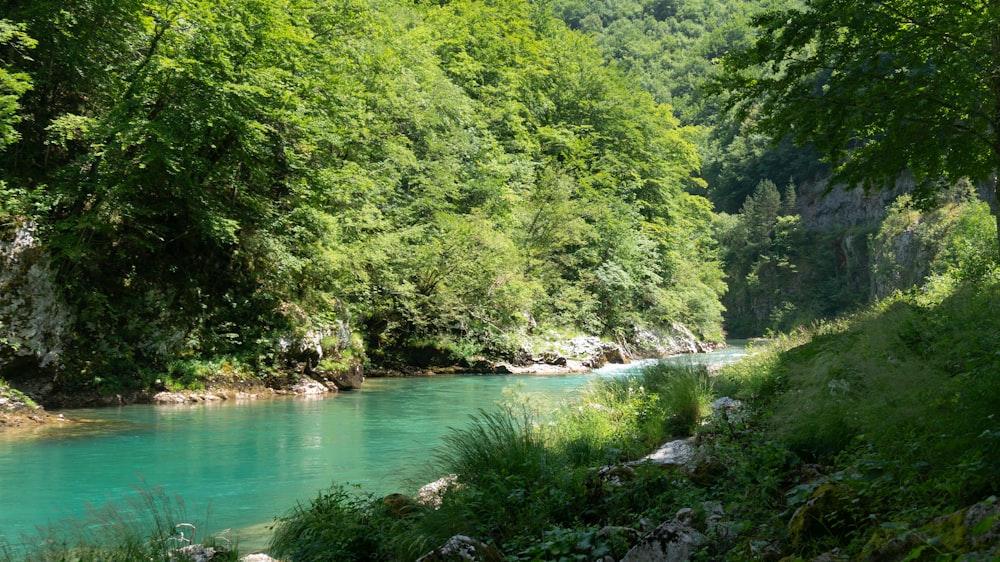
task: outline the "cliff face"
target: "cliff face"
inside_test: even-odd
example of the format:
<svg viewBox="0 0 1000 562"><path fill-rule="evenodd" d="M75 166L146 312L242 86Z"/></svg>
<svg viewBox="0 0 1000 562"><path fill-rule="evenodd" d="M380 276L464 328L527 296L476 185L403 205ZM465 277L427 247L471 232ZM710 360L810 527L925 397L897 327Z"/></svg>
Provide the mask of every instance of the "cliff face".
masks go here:
<svg viewBox="0 0 1000 562"><path fill-rule="evenodd" d="M834 185L828 193L829 180L822 180L812 184L800 185L797 195L797 209L806 228L816 230L827 230L839 227L874 227L886 217L886 209L899 195L912 191L914 184L913 179L907 176L899 179L893 189L866 194L863 189L857 188L848 190L842 184Z"/></svg>
<svg viewBox="0 0 1000 562"><path fill-rule="evenodd" d="M818 230L827 230L838 227L875 227L886 217L888 207L901 195L912 192L915 186L915 181L911 176L905 175L899 178L892 189L866 194L862 188L848 189L842 184L834 185L828 193L829 180L825 179L809 184L799 184L797 194L797 209L806 228ZM998 204L994 196L994 182L982 182L975 187L979 199L988 203L993 214L997 214Z"/></svg>
<svg viewBox="0 0 1000 562"><path fill-rule="evenodd" d="M55 369L63 352L70 329L72 318L67 306L60 300L57 288L53 282L53 274L47 255L37 242L35 225L30 222L9 223L0 233L0 378L22 378L47 369Z"/></svg>

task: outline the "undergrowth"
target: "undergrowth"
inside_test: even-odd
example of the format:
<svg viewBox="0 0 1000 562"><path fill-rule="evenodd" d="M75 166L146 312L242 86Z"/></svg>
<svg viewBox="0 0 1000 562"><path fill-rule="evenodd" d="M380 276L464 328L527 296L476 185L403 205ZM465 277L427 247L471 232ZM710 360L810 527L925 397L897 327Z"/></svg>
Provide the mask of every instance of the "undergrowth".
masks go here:
<svg viewBox="0 0 1000 562"><path fill-rule="evenodd" d="M449 488L436 509L404 497L374 498L334 489L280 519L274 547L291 562L319 557L295 554L307 545L333 559L354 560L363 547L374 560L413 560L459 533L496 546L508 561L621 559L630 543L607 528L647 529L643 525L671 520L680 508L690 508L706 539L692 556L696 560L753 560L784 555L808 559L836 549L844 556L870 560L885 559L885 544L897 540L900 560L919 549L903 540L932 520L1000 493L1000 421L993 412L1000 395L1000 326L1000 276L994 273L971 282L946 276L933 279L925 289L898 293L866 312L776 338L767 348L712 375L703 369L658 365L636 376L604 381L554 411L526 401L512 400L496 411L481 412L447 439L432 469L438 474L456 474L458 485ZM641 464L622 468L666 441L690 435L698 445L697 458L687 470L668 470ZM738 409L712 412L712 399L725 396L742 401ZM935 555L955 556L961 551L938 546ZM609 484L608 471L624 478L619 484Z"/></svg>

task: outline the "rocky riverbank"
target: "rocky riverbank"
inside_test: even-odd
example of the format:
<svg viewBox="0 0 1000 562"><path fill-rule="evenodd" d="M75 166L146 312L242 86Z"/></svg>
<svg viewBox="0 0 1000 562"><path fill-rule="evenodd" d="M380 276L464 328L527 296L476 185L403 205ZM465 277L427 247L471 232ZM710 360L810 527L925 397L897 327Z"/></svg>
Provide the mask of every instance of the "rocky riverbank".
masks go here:
<svg viewBox="0 0 1000 562"><path fill-rule="evenodd" d="M0 428L27 428L36 427L49 423L61 423L67 421L63 416L51 414L24 394L1 383L0 384Z"/></svg>
<svg viewBox="0 0 1000 562"><path fill-rule="evenodd" d="M283 396L316 396L357 388L363 381L362 371L356 369L352 377L335 376L315 371L312 376L289 374L262 382L237 382L222 380L210 382L204 390L179 389L170 391L161 385L155 389L109 395L81 392L72 394L60 393L42 394L47 403L59 408L105 407L133 404L193 404L241 400L252 400L272 398ZM0 429L40 427L47 424L72 422L72 416L48 413L29 393L44 390L35 388L26 392L13 388L0 379Z"/></svg>
<svg viewBox="0 0 1000 562"><path fill-rule="evenodd" d="M527 345L512 356L501 359L446 360L434 361L422 366L409 366L397 369L373 369L366 373L360 362L335 369L318 360L289 361L287 368L264 376L243 372L230 365L206 376L192 388L180 388L157 380L147 388L129 392L69 391L54 388L51 380L34 378L18 381L16 389L4 382L0 391L0 428L36 426L54 422L63 424L68 418L49 414L41 405L59 409L116 406L131 404L192 404L240 400L251 400L281 396L316 396L360 388L367 376L418 376L465 373L490 374L565 374L586 372L610 364L627 364L634 360L690 353L704 353L716 350L724 345L701 342L682 326L676 325L660 333L637 328L627 341L613 342L594 336L578 336L563 340L542 338L535 346Z"/></svg>

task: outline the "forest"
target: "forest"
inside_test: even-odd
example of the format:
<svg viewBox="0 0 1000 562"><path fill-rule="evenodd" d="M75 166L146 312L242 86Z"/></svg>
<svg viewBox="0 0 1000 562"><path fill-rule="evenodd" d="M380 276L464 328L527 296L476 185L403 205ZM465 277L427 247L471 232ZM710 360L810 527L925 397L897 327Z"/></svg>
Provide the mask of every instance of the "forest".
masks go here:
<svg viewBox="0 0 1000 562"><path fill-rule="evenodd" d="M713 215L699 171L699 127L682 125L669 107L604 58L592 38L571 29L548 6L526 2L385 3L253 0L217 3L112 1L7 2L3 39L4 86L3 221L7 232L28 226L50 256L53 281L73 322L46 344L61 349L60 374L67 382L93 386L95 377L125 386L186 363L224 356L257 368L274 362L276 340L319 333L333 352L363 353L375 364L404 360L407 349L439 344L460 354L503 356L517 350L519 336L536 326L626 338L637 328L682 324L706 342L722 339L722 268L713 234Z"/></svg>
<svg viewBox="0 0 1000 562"><path fill-rule="evenodd" d="M913 151L893 153L915 125L905 120L858 141L877 117L880 92L857 87L873 77L861 67L841 85L870 99L852 116L810 114L801 91L815 85L824 52L809 53L825 32L805 15L778 34L792 2L640 0L628 2L572 1L234 0L225 2L109 0L50 1L6 2L0 33L0 170L0 220L6 240L28 240L42 257L48 289L20 290L16 273L5 276L4 376L40 369L70 387L112 392L145 387L166 375L182 384L220 362L254 374L280 367L290 342L315 341L330 365L405 366L437 355L449 361L518 357L534 340L591 333L630 346L644 332L668 334L682 327L703 343L782 332L865 305L876 296L875 232L890 198L865 203L858 216L806 217L803 198L856 186L868 194L913 191L914 208L929 209L949 199L974 214L976 187L989 200L992 122L979 98L919 110L936 122L942 148L912 142ZM948 56L902 32L863 46L870 50L909 47L911 58ZM911 71L912 90L948 87L934 73ZM865 26L851 28L851 8L832 6L849 36L873 37ZM942 21L965 34L979 20ZM803 64L765 70L769 60L796 59ZM796 117L830 124L810 132ZM950 127L966 101L971 117ZM960 91L991 92L985 80ZM910 278L928 274L925 258Z"/></svg>
<svg viewBox="0 0 1000 562"><path fill-rule="evenodd" d="M1000 556L1000 431L994 409L1000 394L1000 232L997 200L1000 142L1000 2L887 0L4 0L0 15L0 405L31 399L14 388L104 396L302 375L311 367L395 374L420 368L519 360L553 342L586 334L635 350L648 338L686 334L708 349L732 338L762 338L767 349L718 371L656 367L588 389L578 403L545 413L516 398L447 437L433 474L451 479L434 506L401 495L362 497L337 484L274 520L270 552L287 560L415 560L457 536L470 537L494 560L626 560L656 528L668 530L687 560L986 560ZM102 536L93 545L45 541L32 560L178 559L141 535L116 546ZM672 438L695 448L683 467L666 470L641 463L644 455ZM0 561L17 558L0 539Z"/></svg>

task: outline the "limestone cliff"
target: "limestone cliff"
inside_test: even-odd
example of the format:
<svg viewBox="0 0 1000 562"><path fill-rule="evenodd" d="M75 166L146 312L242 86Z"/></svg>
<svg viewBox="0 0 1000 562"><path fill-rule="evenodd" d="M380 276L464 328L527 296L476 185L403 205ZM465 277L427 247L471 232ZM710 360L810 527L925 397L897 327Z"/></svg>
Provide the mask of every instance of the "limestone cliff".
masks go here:
<svg viewBox="0 0 1000 562"><path fill-rule="evenodd" d="M53 279L54 275L47 254L37 241L35 224L28 221L15 221L3 225L0 230L0 378L17 378L44 370L54 370L64 351L72 320L68 307L61 301Z"/></svg>

